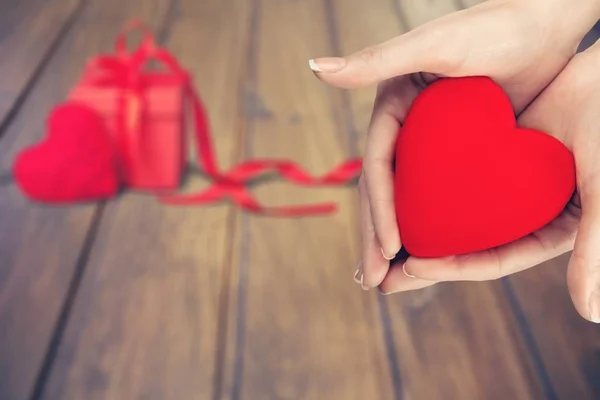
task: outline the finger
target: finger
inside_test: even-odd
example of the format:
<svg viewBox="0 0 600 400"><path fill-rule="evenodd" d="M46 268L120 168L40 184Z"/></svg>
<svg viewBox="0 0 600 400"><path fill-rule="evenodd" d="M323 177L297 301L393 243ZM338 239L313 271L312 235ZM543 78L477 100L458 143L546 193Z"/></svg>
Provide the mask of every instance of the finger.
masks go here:
<svg viewBox="0 0 600 400"><path fill-rule="evenodd" d="M376 45L367 47L355 53L345 57L328 57L309 60L309 65L318 78L329 84L339 87L349 89L367 86L398 76L422 71L436 73L443 73L450 68L459 63L459 53L450 51L443 47L444 43L448 47L447 37L444 33L447 25L440 19L397 37Z"/></svg>
<svg viewBox="0 0 600 400"><path fill-rule="evenodd" d="M369 201L366 191L364 179L362 177L359 183L360 218L361 220L361 246L362 252L360 265L355 278L364 290L378 286L385 276L389 267L389 261L384 258L381 249L380 245L376 237L374 227L371 216Z"/></svg>
<svg viewBox="0 0 600 400"><path fill-rule="evenodd" d="M422 279L436 281L481 281L497 279L529 268L572 250L578 223L578 217L569 211L565 211L561 216L540 230L517 241L492 249L465 255L434 259L422 259L414 257L409 258L405 267L407 274Z"/></svg>
<svg viewBox="0 0 600 400"><path fill-rule="evenodd" d="M572 256L569 264L567 278L569 290L576 309L584 318L596 323L600 323L600 179L593 189L587 190L583 187L581 192L582 212L582 217Z"/></svg>
<svg viewBox="0 0 600 400"><path fill-rule="evenodd" d="M385 278L380 285L379 288L382 293L387 295L389 294L425 288L436 284L438 282L419 279L408 275L404 269L405 263L401 262L391 267Z"/></svg>
<svg viewBox="0 0 600 400"><path fill-rule="evenodd" d="M381 245L380 251L387 260L391 260L401 249L401 240L396 219L394 196L394 174L393 167L396 139L400 123L395 115L397 108L381 102L376 103L369 128L367 145L363 161L363 165L367 194L370 205L370 211L376 235Z"/></svg>

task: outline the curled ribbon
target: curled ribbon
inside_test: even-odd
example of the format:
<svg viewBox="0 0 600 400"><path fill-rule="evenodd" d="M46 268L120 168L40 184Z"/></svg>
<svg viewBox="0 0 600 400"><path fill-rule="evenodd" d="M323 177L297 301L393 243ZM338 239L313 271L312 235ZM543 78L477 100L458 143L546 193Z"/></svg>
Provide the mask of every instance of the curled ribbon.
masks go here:
<svg viewBox="0 0 600 400"><path fill-rule="evenodd" d="M298 164L288 160L266 159L255 159L244 161L225 172L221 171L214 156L212 140L206 112L200 98L194 89L189 75L180 65L175 57L166 50L157 46L150 31L139 21L132 21L116 39L116 56L101 56L93 59L87 70L88 82L100 86L111 86L116 85L124 89L119 101L118 136L123 138L122 146L140 146L143 139L141 122L144 99L143 95L145 87L157 83L158 76L144 78L142 68L148 61L153 60L160 62L184 85L187 98L191 103L194 121L197 163L203 171L213 182L209 187L198 193L192 194L159 194L159 201L168 204L210 204L228 199L247 211L275 216L295 216L328 214L336 210L336 205L332 203L275 207L265 207L258 202L247 188L248 183L270 173L274 173L290 182L305 186L328 186L345 184L356 178L361 171L362 163L360 158L351 159L336 167L321 177L314 177L301 168ZM143 38L136 50L130 53L125 48L125 36L131 29L142 29Z"/></svg>

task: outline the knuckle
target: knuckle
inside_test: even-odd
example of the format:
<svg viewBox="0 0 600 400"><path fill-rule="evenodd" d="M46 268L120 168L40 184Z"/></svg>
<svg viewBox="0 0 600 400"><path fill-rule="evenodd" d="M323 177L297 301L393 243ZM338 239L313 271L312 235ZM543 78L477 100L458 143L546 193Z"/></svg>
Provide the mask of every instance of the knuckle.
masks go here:
<svg viewBox="0 0 600 400"><path fill-rule="evenodd" d="M370 168L369 164L368 155L363 156L363 160L361 170L361 179L364 181L366 179L366 175L367 175Z"/></svg>
<svg viewBox="0 0 600 400"><path fill-rule="evenodd" d="M382 166L389 166L390 162L388 158L380 155L366 155L365 158L365 163L369 168L370 169L375 166L377 167Z"/></svg>
<svg viewBox="0 0 600 400"><path fill-rule="evenodd" d="M572 252L572 258L577 262L582 265L584 270L589 274L600 274L600 257L598 256L594 257L590 257L586 255L581 254L577 251Z"/></svg>
<svg viewBox="0 0 600 400"><path fill-rule="evenodd" d="M379 62L383 59L383 49L377 45L372 45L374 46L369 46L360 51L358 54L361 60L367 64L371 64Z"/></svg>
<svg viewBox="0 0 600 400"><path fill-rule="evenodd" d="M384 60L384 51L382 47L378 45L366 47L357 54L359 60L376 75L379 80L382 80L382 75L379 70L379 66Z"/></svg>
<svg viewBox="0 0 600 400"><path fill-rule="evenodd" d="M389 92L378 96L377 101L377 105L380 112L385 113L392 115L395 115L399 109L401 109L403 105L402 102L402 97L398 96L397 93Z"/></svg>
<svg viewBox="0 0 600 400"><path fill-rule="evenodd" d="M372 154L370 153L365 155L364 159L363 168L363 172L367 177L371 174L375 176L381 175L382 171L392 170L393 163L387 156L376 154Z"/></svg>
<svg viewBox="0 0 600 400"><path fill-rule="evenodd" d="M394 203L393 199L389 198L385 198L380 196L376 196L371 199L370 200L372 206L377 206L381 207L381 206L385 207L386 206L393 205Z"/></svg>

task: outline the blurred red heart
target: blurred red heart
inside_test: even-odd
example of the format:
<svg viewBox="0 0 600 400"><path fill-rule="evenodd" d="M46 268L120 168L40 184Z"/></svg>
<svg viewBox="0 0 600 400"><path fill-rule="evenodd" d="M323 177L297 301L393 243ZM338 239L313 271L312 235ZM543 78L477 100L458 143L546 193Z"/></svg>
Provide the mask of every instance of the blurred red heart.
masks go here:
<svg viewBox="0 0 600 400"><path fill-rule="evenodd" d="M419 257L439 257L462 254L488 249L514 241L531 233L555 219L562 211L574 193L576 183L574 159L571 153L561 142L547 134L529 129L517 128L514 113L508 98L499 86L486 76L442 79L429 86L415 100L400 130L396 150L395 203L398 223L404 248L412 255Z"/></svg>
<svg viewBox="0 0 600 400"><path fill-rule="evenodd" d="M77 201L97 200L115 195L118 189L118 178L115 160L110 141L103 119L94 111L86 106L75 103L65 103L52 111L48 121L48 135L45 140L22 151L14 164L14 174L18 185L25 194L34 200L57 203Z"/></svg>

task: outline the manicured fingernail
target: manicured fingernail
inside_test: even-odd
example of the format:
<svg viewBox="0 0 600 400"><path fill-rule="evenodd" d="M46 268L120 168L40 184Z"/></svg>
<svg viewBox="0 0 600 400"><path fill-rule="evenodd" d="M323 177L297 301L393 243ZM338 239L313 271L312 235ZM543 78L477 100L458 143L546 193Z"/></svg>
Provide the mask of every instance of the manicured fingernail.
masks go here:
<svg viewBox="0 0 600 400"><path fill-rule="evenodd" d="M370 288L364 284L364 274L361 274L360 279L360 285L363 290L366 291L370 290Z"/></svg>
<svg viewBox="0 0 600 400"><path fill-rule="evenodd" d="M391 256L386 255L386 254L383 248L381 248L381 252L383 256L386 260L392 260L395 256L395 254Z"/></svg>
<svg viewBox="0 0 600 400"><path fill-rule="evenodd" d="M406 262L402 265L402 269L405 275L410 278L416 278L416 276L409 274L406 269Z"/></svg>
<svg viewBox="0 0 600 400"><path fill-rule="evenodd" d="M331 73L338 72L346 66L346 61L344 58L330 57L321 58L313 59L309 60L309 65L310 69L316 72L320 72Z"/></svg>
<svg viewBox="0 0 600 400"><path fill-rule="evenodd" d="M600 289L598 289L594 291L590 297L589 305L590 313L590 319L592 322L600 324Z"/></svg>
<svg viewBox="0 0 600 400"><path fill-rule="evenodd" d="M357 269L354 275L353 279L356 284L360 284L361 282L361 280L360 273L361 275L360 268L357 268Z"/></svg>

